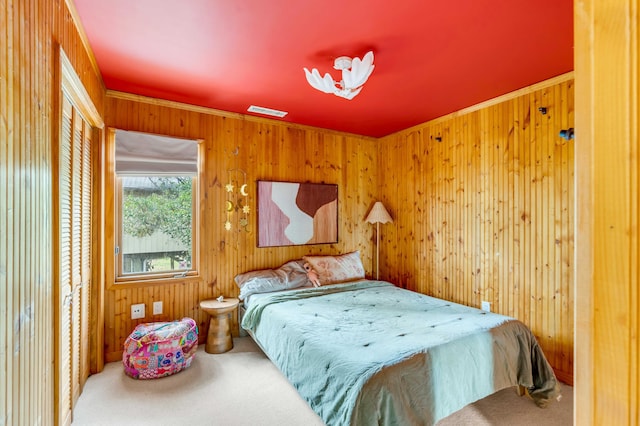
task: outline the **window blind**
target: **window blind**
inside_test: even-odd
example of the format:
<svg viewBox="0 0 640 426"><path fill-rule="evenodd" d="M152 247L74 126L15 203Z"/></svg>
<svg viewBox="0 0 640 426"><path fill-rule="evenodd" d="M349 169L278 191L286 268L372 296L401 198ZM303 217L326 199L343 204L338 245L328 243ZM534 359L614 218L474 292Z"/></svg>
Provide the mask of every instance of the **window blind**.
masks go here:
<svg viewBox="0 0 640 426"><path fill-rule="evenodd" d="M138 176L195 175L197 171L197 148L198 142L194 140L176 138L146 133L121 130L117 129L115 133L116 144L116 173L121 176Z"/></svg>

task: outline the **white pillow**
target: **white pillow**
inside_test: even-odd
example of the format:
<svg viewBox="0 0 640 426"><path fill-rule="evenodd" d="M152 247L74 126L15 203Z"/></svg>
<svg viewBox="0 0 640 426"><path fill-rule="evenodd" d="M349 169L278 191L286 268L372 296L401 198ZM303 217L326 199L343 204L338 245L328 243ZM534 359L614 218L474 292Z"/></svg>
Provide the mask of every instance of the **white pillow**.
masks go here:
<svg viewBox="0 0 640 426"><path fill-rule="evenodd" d="M252 294L259 293L265 293L290 289L300 287L308 284L307 272L302 266L304 262L300 260L294 260L286 263L276 269L268 269L251 271L237 275L234 280L240 289L239 299L243 300Z"/></svg>

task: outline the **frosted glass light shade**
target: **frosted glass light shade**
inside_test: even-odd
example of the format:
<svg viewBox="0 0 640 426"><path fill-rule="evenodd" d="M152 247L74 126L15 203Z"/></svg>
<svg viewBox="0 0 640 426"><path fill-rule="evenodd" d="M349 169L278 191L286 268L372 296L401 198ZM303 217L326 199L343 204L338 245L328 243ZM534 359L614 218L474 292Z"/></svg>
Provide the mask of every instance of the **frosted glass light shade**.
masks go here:
<svg viewBox="0 0 640 426"><path fill-rule="evenodd" d="M356 57L352 59L346 56L342 56L335 59L334 64L334 68L342 71L342 77L340 81L335 81L329 73L325 73L323 77L318 70L314 68L310 71L304 67L305 74L308 82L313 88L325 93L332 93L337 96L350 100L360 93L365 83L375 68L373 52L369 51L362 59Z"/></svg>

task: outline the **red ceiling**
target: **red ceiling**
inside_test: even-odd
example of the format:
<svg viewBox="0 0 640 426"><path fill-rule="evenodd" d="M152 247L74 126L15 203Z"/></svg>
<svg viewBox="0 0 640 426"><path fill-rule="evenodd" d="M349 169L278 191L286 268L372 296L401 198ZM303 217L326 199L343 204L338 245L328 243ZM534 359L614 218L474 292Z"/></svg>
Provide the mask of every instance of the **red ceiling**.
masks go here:
<svg viewBox="0 0 640 426"><path fill-rule="evenodd" d="M109 89L240 113L252 105L287 111L284 121L370 136L380 137L572 70L573 66L573 17L572 0L251 0L73 0L106 85ZM361 56L373 49L375 69L360 94L351 101L315 90L307 83L303 68L317 68L322 75L327 72L339 80L332 61L339 56Z"/></svg>

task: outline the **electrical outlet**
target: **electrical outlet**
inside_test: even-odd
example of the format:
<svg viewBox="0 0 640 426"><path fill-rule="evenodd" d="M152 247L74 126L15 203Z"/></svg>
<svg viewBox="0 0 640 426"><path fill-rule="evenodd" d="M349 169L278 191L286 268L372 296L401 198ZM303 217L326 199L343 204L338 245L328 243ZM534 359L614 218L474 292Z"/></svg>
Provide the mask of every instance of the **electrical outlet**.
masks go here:
<svg viewBox="0 0 640 426"><path fill-rule="evenodd" d="M487 301L482 301L481 304L481 309L488 312L491 312L491 303Z"/></svg>
<svg viewBox="0 0 640 426"><path fill-rule="evenodd" d="M131 305L131 319L140 319L145 317L145 304L135 304Z"/></svg>
<svg viewBox="0 0 640 426"><path fill-rule="evenodd" d="M154 301L153 304L153 315L158 315L162 314L163 308L163 302L161 301Z"/></svg>

